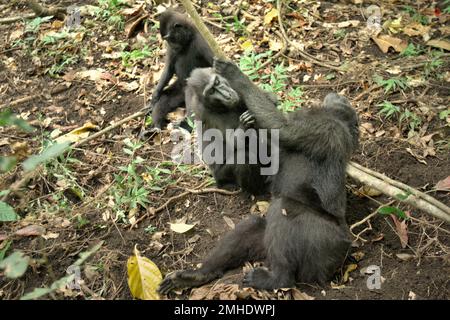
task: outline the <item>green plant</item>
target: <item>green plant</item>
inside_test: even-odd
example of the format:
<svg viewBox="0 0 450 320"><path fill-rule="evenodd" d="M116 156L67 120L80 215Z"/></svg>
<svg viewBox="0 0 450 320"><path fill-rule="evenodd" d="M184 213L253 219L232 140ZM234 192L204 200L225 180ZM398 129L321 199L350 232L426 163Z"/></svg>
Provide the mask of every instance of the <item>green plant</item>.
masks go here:
<svg viewBox="0 0 450 320"><path fill-rule="evenodd" d="M240 69L253 81L257 81L261 82L260 86L264 90L275 93L285 92L288 85L288 78L287 69L281 64L276 65L273 72L261 75L258 72L262 64L262 59L271 54L271 52L267 52L259 54L256 54L252 52L246 52L246 54L240 58ZM279 109L285 112L289 112L294 110L304 101L302 99L303 93L301 86L296 88L293 88L288 92L279 106Z"/></svg>
<svg viewBox="0 0 450 320"><path fill-rule="evenodd" d="M443 11L444 14L450 14L450 0L445 0L444 3L446 6Z"/></svg>
<svg viewBox="0 0 450 320"><path fill-rule="evenodd" d="M77 228L79 228L79 229L84 227L85 226L89 224L89 220L85 218L80 215L77 215Z"/></svg>
<svg viewBox="0 0 450 320"><path fill-rule="evenodd" d="M63 211L69 211L72 209L73 203L84 198L85 196L85 190L78 182L78 180L74 173L73 166L80 165L81 161L73 157L72 156L72 150L63 155L55 156L54 161L49 161L44 163L44 172L46 177L48 177L49 182L54 181L52 184L54 190L50 195L50 201L35 200L30 203L31 207L35 207L39 211L45 211L49 213ZM55 146L61 146L56 144L51 145L49 141L43 141L44 150L47 150Z"/></svg>
<svg viewBox="0 0 450 320"><path fill-rule="evenodd" d="M429 20L428 17L423 15L416 11L413 7L406 5L407 6L403 6L403 10L409 14L412 19L413 20L423 25L425 25L429 24Z"/></svg>
<svg viewBox="0 0 450 320"><path fill-rule="evenodd" d="M338 39L343 39L346 35L347 33L345 29L339 29L335 31L334 30L333 36Z"/></svg>
<svg viewBox="0 0 450 320"><path fill-rule="evenodd" d="M126 4L126 0L98 0L100 6L102 10L98 12L98 16L103 19L107 21L108 24L120 30L124 30L125 23L124 18L119 14L119 10Z"/></svg>
<svg viewBox="0 0 450 320"><path fill-rule="evenodd" d="M130 66L134 64L138 61L142 60L152 55L152 51L149 50L147 45L143 47L145 48L140 49L136 49L130 52L124 51L121 53L122 63L125 66Z"/></svg>
<svg viewBox="0 0 450 320"><path fill-rule="evenodd" d="M46 17L38 17L26 22L25 25L25 32L36 33L39 31L41 24L49 21L53 18L52 16L48 16Z"/></svg>
<svg viewBox="0 0 450 320"><path fill-rule="evenodd" d="M450 109L446 109L448 110L444 110L439 113L439 119L442 120L446 120L450 115Z"/></svg>
<svg viewBox="0 0 450 320"><path fill-rule="evenodd" d="M120 174L114 174L115 185L110 190L114 204L114 209L118 218L127 223L126 214L133 210L137 210L139 206L146 207L149 202L148 198L150 190L157 191L163 190L164 187L173 182L171 178L171 170L165 167L174 165L170 162L162 162L156 167L147 167L142 165L145 160L135 154L143 145L143 143L129 140L128 138L124 140L124 145L123 152L130 156L130 161L127 166L119 166Z"/></svg>
<svg viewBox="0 0 450 320"><path fill-rule="evenodd" d="M399 120L400 122L407 121L409 125L410 130L413 131L422 123L422 120L417 114L406 109L405 111L400 114Z"/></svg>
<svg viewBox="0 0 450 320"><path fill-rule="evenodd" d="M51 44L55 44L61 40L64 40L70 37L70 33L68 31L64 30L60 31L62 32L53 33L46 35L42 38L42 44L47 45Z"/></svg>
<svg viewBox="0 0 450 320"><path fill-rule="evenodd" d="M150 234L151 234L155 233L157 229L157 227L150 225L148 226L143 230L147 233Z"/></svg>
<svg viewBox="0 0 450 320"><path fill-rule="evenodd" d="M288 76L286 73L287 71L283 64L278 64L277 66L276 64L274 71L269 74L263 75L260 80L268 80L268 82L264 83L261 85L262 89L268 91L277 93L278 92L284 91L286 89Z"/></svg>
<svg viewBox="0 0 450 320"><path fill-rule="evenodd" d="M383 103L376 105L380 107L381 107L379 114L382 115L387 119L391 118L394 115L398 115L400 112L400 107L394 105L390 102L388 101L384 101Z"/></svg>
<svg viewBox="0 0 450 320"><path fill-rule="evenodd" d="M57 58L61 60L60 61L53 64L47 71L49 75L53 77L59 74L63 73L63 72L68 65L72 65L78 62L79 58L77 56L73 56L64 54L61 56Z"/></svg>
<svg viewBox="0 0 450 320"><path fill-rule="evenodd" d="M237 34L242 36L248 34L248 32L245 25L239 20L237 16L235 16L234 19L233 23L226 23L226 31L228 34L231 30L232 31Z"/></svg>
<svg viewBox="0 0 450 320"><path fill-rule="evenodd" d="M379 114L382 115L387 119L394 117L398 118L399 123L408 122L409 127L412 132L419 127L418 126L422 123L422 119L415 113L406 109L402 112L401 108L395 105L388 101L384 101L384 102L377 105L382 108L380 109Z"/></svg>
<svg viewBox="0 0 450 320"><path fill-rule="evenodd" d="M432 51L431 56L431 61L426 62L424 66L424 69L425 77L429 78L438 73L436 72L441 68L444 63L445 62L441 59L442 55L442 52L438 51Z"/></svg>
<svg viewBox="0 0 450 320"><path fill-rule="evenodd" d="M408 88L407 79L405 78L395 78L383 79L382 77L376 76L375 78L375 82L379 85L383 87L385 91L385 93L395 92L400 90L404 90Z"/></svg>
<svg viewBox="0 0 450 320"><path fill-rule="evenodd" d="M239 65L241 70L253 81L259 79L260 75L259 77L258 71L263 63L262 61L265 57L266 58L272 54L272 53L273 52L269 51L263 53L257 54L251 51L246 51L244 55L240 57Z"/></svg>
<svg viewBox="0 0 450 320"><path fill-rule="evenodd" d="M409 57L416 56L420 55L423 51L423 49L421 49L419 45L415 46L411 43L409 43L407 48L401 52L401 56Z"/></svg>
<svg viewBox="0 0 450 320"><path fill-rule="evenodd" d="M296 88L291 90L283 100L279 108L281 110L284 112L289 112L294 111L298 108L300 104L304 102L302 98L303 94L303 91L300 86Z"/></svg>

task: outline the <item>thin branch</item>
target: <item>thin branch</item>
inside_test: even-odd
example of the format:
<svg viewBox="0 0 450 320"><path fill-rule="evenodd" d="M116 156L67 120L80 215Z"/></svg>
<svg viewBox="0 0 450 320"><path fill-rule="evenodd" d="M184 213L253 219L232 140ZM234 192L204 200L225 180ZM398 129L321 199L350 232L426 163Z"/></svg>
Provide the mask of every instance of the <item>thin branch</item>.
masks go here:
<svg viewBox="0 0 450 320"><path fill-rule="evenodd" d="M33 13L31 14L26 14L22 16L9 17L5 18L1 18L0 20L0 24L8 24L32 18L35 18L36 16L37 15Z"/></svg>
<svg viewBox="0 0 450 320"><path fill-rule="evenodd" d="M356 163L352 163L352 165L363 171L384 181L389 183L391 185L399 188L405 191L406 194L412 194L420 198L421 198L437 207L443 211L450 215L450 208L441 202L425 193L423 193L405 184L390 178L385 175L380 173L364 167Z"/></svg>
<svg viewBox="0 0 450 320"><path fill-rule="evenodd" d="M399 199L397 195L402 195L408 191L400 189L386 181L380 179L360 169L351 161L347 167L347 174L357 181L363 184L376 189L385 194L399 201L403 202L426 212L444 221L450 222L450 215L446 211L448 210L443 210L429 202L425 200L419 195L412 194L405 199ZM416 190L416 194L423 194ZM409 191L414 188L408 187Z"/></svg>
<svg viewBox="0 0 450 320"><path fill-rule="evenodd" d="M282 22L281 13L282 6L281 5L281 0L277 0L278 20L281 33L287 43L296 48L296 49L301 56L312 63L317 65L338 71L345 71L340 67L334 66L319 60L302 50L299 45L295 42L291 41L287 35L287 34Z"/></svg>
<svg viewBox="0 0 450 320"><path fill-rule="evenodd" d="M186 189L187 191L169 198L165 203L156 209L148 211L144 215L140 217L131 225L130 230L140 222L149 216L152 216L164 210L169 205L176 200L177 200L191 194L196 194L217 193L227 195L232 195L239 194L240 190L235 191L231 191L215 188L207 188L203 189ZM201 188L206 184L202 182L202 184L196 188Z"/></svg>
<svg viewBox="0 0 450 320"><path fill-rule="evenodd" d="M271 57L265 62L259 66L259 68L255 71L257 71L264 68L268 65L270 64L277 59L287 51L287 45L285 40L283 36L278 32L275 33L281 38L283 44L281 50Z"/></svg>
<svg viewBox="0 0 450 320"><path fill-rule="evenodd" d="M66 8L58 7L54 7L46 8L42 6L35 0L26 0L27 4L30 8L36 15L37 16L41 17L48 16L53 16L58 19L63 21L67 12Z"/></svg>

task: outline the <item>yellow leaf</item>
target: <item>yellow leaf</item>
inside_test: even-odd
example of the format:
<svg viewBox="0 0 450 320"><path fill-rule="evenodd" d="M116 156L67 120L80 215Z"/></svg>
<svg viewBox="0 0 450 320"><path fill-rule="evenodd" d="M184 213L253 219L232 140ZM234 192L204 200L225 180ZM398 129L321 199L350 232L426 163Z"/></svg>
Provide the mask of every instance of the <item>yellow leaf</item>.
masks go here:
<svg viewBox="0 0 450 320"><path fill-rule="evenodd" d="M431 40L426 43L429 46L438 48L443 49L449 51L450 51L450 42L446 40L442 39L443 40L438 40L434 39L436 40Z"/></svg>
<svg viewBox="0 0 450 320"><path fill-rule="evenodd" d="M402 17L397 18L399 19L391 20L388 21L382 26L389 29L389 31L395 34L396 33L398 33L402 26L401 27L401 23Z"/></svg>
<svg viewBox="0 0 450 320"><path fill-rule="evenodd" d="M154 262L145 257L141 257L136 245L134 251L134 256L129 257L127 264L128 276L128 284L133 297L143 300L159 300L159 295L156 290L162 280L162 276L160 271Z"/></svg>
<svg viewBox="0 0 450 320"><path fill-rule="evenodd" d="M248 39L239 46L245 51L252 51L253 49L253 45L251 40L249 39Z"/></svg>
<svg viewBox="0 0 450 320"><path fill-rule="evenodd" d="M393 47L396 52L401 52L405 50L407 48L408 44L406 41L393 37L386 35L382 35L377 37L371 37L378 46L383 53L387 53L390 47Z"/></svg>
<svg viewBox="0 0 450 320"><path fill-rule="evenodd" d="M194 227L194 225L181 223L170 223L170 229L175 232L178 233L184 233L190 230Z"/></svg>
<svg viewBox="0 0 450 320"><path fill-rule="evenodd" d="M347 267L343 277L343 283L347 283L349 279L349 273L357 269L357 264L349 264Z"/></svg>
<svg viewBox="0 0 450 320"><path fill-rule="evenodd" d="M90 122L88 122L81 127L75 129L64 135L57 138L56 142L60 143L67 142L76 142L81 140L89 136L90 131L99 130L98 126L95 125Z"/></svg>
<svg viewBox="0 0 450 320"><path fill-rule="evenodd" d="M267 25L271 23L273 19L277 17L278 15L278 10L275 8L273 8L265 15L264 20L264 24Z"/></svg>

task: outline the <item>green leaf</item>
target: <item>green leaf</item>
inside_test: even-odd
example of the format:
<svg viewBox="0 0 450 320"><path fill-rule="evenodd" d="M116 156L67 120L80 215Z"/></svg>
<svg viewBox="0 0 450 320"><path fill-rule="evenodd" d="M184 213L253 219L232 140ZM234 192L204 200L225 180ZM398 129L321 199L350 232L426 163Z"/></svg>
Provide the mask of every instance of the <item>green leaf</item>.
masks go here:
<svg viewBox="0 0 450 320"><path fill-rule="evenodd" d="M0 171L5 172L9 171L10 170L14 167L17 162L17 161L16 157L11 156L9 157L0 157Z"/></svg>
<svg viewBox="0 0 450 320"><path fill-rule="evenodd" d="M69 147L70 143L71 142L63 142L65 143L60 143L54 144L49 147L42 152L41 154L32 156L23 162L23 166L25 171L30 171L34 169L39 165L50 160L55 158L65 152L68 147Z"/></svg>
<svg viewBox="0 0 450 320"><path fill-rule="evenodd" d="M128 154L129 155L133 155L133 151L127 148L123 148L124 153Z"/></svg>
<svg viewBox="0 0 450 320"><path fill-rule="evenodd" d="M0 201L0 222L6 222L15 221L19 220L19 217L11 206L4 202Z"/></svg>
<svg viewBox="0 0 450 320"><path fill-rule="evenodd" d="M21 251L16 251L0 262L0 269L4 269L4 274L7 278L14 279L18 278L24 274L29 264L29 257L25 256Z"/></svg>
<svg viewBox="0 0 450 320"><path fill-rule="evenodd" d="M75 278L75 274L71 274L71 275L61 278L53 283L50 288L36 288L31 292L21 297L20 300L30 300L37 299L45 295L53 292L65 286L69 283L73 281Z"/></svg>
<svg viewBox="0 0 450 320"><path fill-rule="evenodd" d="M388 215L393 214L400 218L402 218L406 220L408 219L408 217L405 213L405 212L400 209L396 207L389 206L385 206L378 209L378 213L382 214L383 215Z"/></svg>
<svg viewBox="0 0 450 320"><path fill-rule="evenodd" d="M10 246L12 242L12 240L8 240L5 245L3 249L1 250L0 251L0 263L3 260L6 254L6 253Z"/></svg>
<svg viewBox="0 0 450 320"><path fill-rule="evenodd" d="M7 111L0 112L0 126L10 126L14 125L18 127L27 132L30 132L36 129L31 126L24 120L20 118L13 114L10 110L5 110Z"/></svg>

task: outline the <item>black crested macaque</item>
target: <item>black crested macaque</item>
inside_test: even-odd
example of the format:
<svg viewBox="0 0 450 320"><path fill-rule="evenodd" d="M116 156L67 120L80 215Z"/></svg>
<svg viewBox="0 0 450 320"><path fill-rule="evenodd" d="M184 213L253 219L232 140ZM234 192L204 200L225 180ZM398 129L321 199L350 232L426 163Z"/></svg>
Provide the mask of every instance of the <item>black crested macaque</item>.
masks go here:
<svg viewBox="0 0 450 320"><path fill-rule="evenodd" d="M348 160L358 144L359 134L357 115L345 98L333 93L326 96L322 108L301 110L286 116L279 110L273 108L259 88L255 85L232 63L220 60L215 62L214 68L218 74L226 78L243 100L249 110L242 121L255 120L259 128L280 129L280 170L273 178L272 185L273 197L266 218L252 217L238 224L235 229L224 237L198 270L178 271L167 276L162 282L159 289L161 293L166 294L175 288L199 286L221 276L225 271L240 266L245 262L265 258L267 267L254 269L245 275L243 285L261 289L271 289L295 286L296 282L324 284L329 280L344 260L351 241L345 219L345 171Z"/></svg>
<svg viewBox="0 0 450 320"><path fill-rule="evenodd" d="M168 9L160 15L160 33L163 39L168 42L165 66L158 84L153 94L151 102L152 109L153 131L159 131L163 128L167 114L173 111L178 107L184 107L185 101L185 81L194 68L211 67L213 62L213 52L189 18L182 14L171 9ZM176 81L165 89L174 75L177 77Z"/></svg>
<svg viewBox="0 0 450 320"><path fill-rule="evenodd" d="M268 192L268 185L267 176L261 174L261 166L260 162L249 163L250 154L249 147L251 140L255 146L259 138L256 131L246 131L246 136L234 135L228 137L226 133L226 129L250 129L251 121L246 120L245 127L239 119L247 109L245 105L238 95L225 78L219 75L211 68L198 68L193 71L187 81L186 92L186 107L188 117L192 112L196 120L202 121L202 133L209 129L216 129L220 131L222 139L218 140L206 138L203 133L202 138L202 151L209 147L221 147L225 152L229 143L234 151L230 153L224 152L220 163L208 163L218 186L224 188L236 186L240 187L245 191L254 195L262 194ZM245 164L237 164L238 152L245 158ZM272 103L272 108L276 108L276 98L265 93ZM259 161L257 153L254 149L254 159ZM244 147L237 141L244 142ZM226 163L227 158L230 162Z"/></svg>

